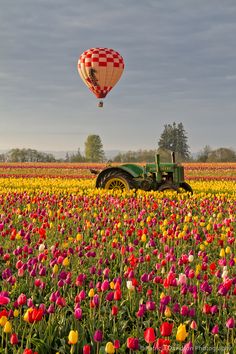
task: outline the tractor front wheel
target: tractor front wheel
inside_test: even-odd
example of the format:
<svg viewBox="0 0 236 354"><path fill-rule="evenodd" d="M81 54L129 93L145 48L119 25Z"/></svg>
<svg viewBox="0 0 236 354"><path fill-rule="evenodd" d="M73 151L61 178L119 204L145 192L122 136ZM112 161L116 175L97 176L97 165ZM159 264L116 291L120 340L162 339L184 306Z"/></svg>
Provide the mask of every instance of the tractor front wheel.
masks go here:
<svg viewBox="0 0 236 354"><path fill-rule="evenodd" d="M100 187L105 189L108 190L115 190L128 191L133 188L132 183L132 177L127 174L128 173L117 171L112 171L110 172L109 172L103 176L100 182Z"/></svg>

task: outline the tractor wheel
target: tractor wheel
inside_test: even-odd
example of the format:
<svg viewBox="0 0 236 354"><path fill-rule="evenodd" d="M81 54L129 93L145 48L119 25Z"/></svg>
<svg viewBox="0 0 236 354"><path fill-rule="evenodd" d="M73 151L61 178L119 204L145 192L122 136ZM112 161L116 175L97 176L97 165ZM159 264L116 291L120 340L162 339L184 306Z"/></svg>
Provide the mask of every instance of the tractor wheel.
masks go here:
<svg viewBox="0 0 236 354"><path fill-rule="evenodd" d="M116 190L127 191L133 188L132 177L128 174L124 172L116 171L111 171L109 172L103 176L100 182L100 186L98 186L107 190Z"/></svg>
<svg viewBox="0 0 236 354"><path fill-rule="evenodd" d="M171 184L169 184L165 183L167 184L162 184L158 189L158 191L162 191L169 190L176 191L177 193L178 189L175 185Z"/></svg>
<svg viewBox="0 0 236 354"><path fill-rule="evenodd" d="M181 183L179 188L178 189L178 190L180 193L182 189L184 191L186 192L190 192L188 193L193 194L193 191L191 187L188 183L184 182L182 183Z"/></svg>

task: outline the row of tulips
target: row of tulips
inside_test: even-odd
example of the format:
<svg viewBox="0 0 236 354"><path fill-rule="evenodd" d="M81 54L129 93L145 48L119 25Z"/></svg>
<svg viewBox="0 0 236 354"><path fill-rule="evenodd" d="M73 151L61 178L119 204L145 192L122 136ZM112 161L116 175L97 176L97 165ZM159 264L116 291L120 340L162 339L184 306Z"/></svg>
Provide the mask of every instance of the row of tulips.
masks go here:
<svg viewBox="0 0 236 354"><path fill-rule="evenodd" d="M105 196L107 193L103 191L97 191L95 188L95 183L94 179L72 179L50 178L4 178L0 178L0 190L13 193L17 193L27 191L28 193L37 192L41 194L42 190L47 193L75 193L79 194L85 192L93 195L97 193L101 196L104 192ZM234 181L213 181L215 180L207 181L194 181L196 180L190 182L195 194L202 194L203 197L205 193L221 194L223 193L227 195L232 193L232 198L236 193L236 185ZM131 192L128 194L138 195L143 192L138 191L137 193ZM157 195L151 192L149 195ZM158 194L158 196L162 196L162 194Z"/></svg>
<svg viewBox="0 0 236 354"><path fill-rule="evenodd" d="M105 164L83 163L21 163L23 164L15 163L0 163L0 177L3 178L14 177L18 178L22 177L27 178L39 177L50 178L94 178L95 176L90 173L90 169L101 170L107 165ZM236 163L214 163L184 163L185 173L187 180L229 180L236 181Z"/></svg>
<svg viewBox="0 0 236 354"><path fill-rule="evenodd" d="M184 194L149 192L107 192L94 189L91 181L36 180L5 180L0 181L0 269L1 281L0 304L0 352L25 354L46 353L119 353L131 352L185 353L222 351L232 353L236 345L235 335L236 257L235 247L236 205L235 194L231 182L224 182L224 194L218 189L215 193L211 192L212 184L199 182L199 191L190 196Z"/></svg>

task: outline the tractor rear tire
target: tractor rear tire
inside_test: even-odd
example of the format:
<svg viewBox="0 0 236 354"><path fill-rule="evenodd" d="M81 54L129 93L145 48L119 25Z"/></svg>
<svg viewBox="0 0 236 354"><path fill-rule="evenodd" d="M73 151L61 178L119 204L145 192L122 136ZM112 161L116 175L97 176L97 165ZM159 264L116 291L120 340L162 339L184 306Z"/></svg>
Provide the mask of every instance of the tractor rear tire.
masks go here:
<svg viewBox="0 0 236 354"><path fill-rule="evenodd" d="M190 192L188 193L193 194L193 191L191 187L188 183L184 182L180 184L179 192L181 192L181 188L182 189L186 192Z"/></svg>
<svg viewBox="0 0 236 354"><path fill-rule="evenodd" d="M169 190L176 191L177 193L178 189L175 185L171 184L169 184L165 183L167 184L162 184L158 189L158 191L164 191Z"/></svg>
<svg viewBox="0 0 236 354"><path fill-rule="evenodd" d="M132 176L131 176L127 173L119 171L111 171L107 173L101 178L101 180L99 186L101 188L103 188L107 190L114 190L129 191L129 190L134 188L132 181Z"/></svg>

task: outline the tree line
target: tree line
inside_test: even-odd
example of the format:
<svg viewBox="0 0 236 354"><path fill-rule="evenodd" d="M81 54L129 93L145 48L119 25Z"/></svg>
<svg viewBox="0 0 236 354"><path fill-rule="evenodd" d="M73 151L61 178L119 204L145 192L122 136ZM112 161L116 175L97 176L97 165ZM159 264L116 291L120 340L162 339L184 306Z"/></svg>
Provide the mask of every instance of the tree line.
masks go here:
<svg viewBox="0 0 236 354"><path fill-rule="evenodd" d="M208 144L203 148L196 157L191 156L190 148L188 144L188 138L182 122L177 124L174 121L173 123L164 125L164 128L157 143L157 149L145 150L140 149L136 151L128 151L124 153L119 153L110 161L117 162L154 162L156 152L159 152L162 162L170 161L170 156L172 151L175 151L176 155L176 162L183 162L191 161L202 162L236 162L236 153L233 149L222 147L213 150ZM53 155L32 149L12 149L8 152L4 154L0 154L0 161L3 162L99 162L107 162L102 141L99 135L92 134L87 137L85 144L84 154L82 154L79 148L76 153L71 154L67 153L64 159L56 159Z"/></svg>

